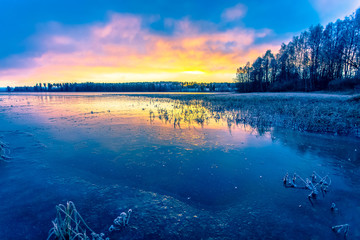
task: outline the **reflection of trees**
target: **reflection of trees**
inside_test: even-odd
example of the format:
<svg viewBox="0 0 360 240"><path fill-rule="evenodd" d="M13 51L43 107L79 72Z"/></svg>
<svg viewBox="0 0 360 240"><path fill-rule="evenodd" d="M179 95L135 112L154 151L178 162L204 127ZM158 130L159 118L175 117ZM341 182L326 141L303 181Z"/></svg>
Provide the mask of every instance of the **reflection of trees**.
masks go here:
<svg viewBox="0 0 360 240"><path fill-rule="evenodd" d="M345 137L337 137L326 135L313 134L307 133L303 133L295 131L290 131L286 129L278 128L274 128L271 134L273 139L279 141L285 145L292 148L297 150L300 154L305 154L309 152L313 154L317 155L325 159L329 159L334 165L338 166L340 165L346 169L352 169L355 167L360 167L360 160L359 141L356 139ZM314 141L314 137L316 137L316 141Z"/></svg>
<svg viewBox="0 0 360 240"><path fill-rule="evenodd" d="M181 117L180 121L183 122L186 115L186 122L193 122L203 124L210 119L216 122L223 120L231 127L235 125L244 124L252 127L263 133L274 127L278 126L300 131L322 133L332 133L338 135L359 135L360 117L360 106L358 102L346 100L340 98L305 95L299 96L293 93L293 96L281 95L254 95L241 95L232 97L231 95L220 96L212 95L185 95L180 96L170 95L156 95L157 101L161 102L175 103L181 106L173 106L164 110L159 106L153 106L157 109L160 110L158 114L167 119L171 118L175 113L169 112L169 109L188 109L192 111L185 112L180 112Z"/></svg>
<svg viewBox="0 0 360 240"><path fill-rule="evenodd" d="M165 103L171 103L169 106L158 104L155 105L156 110L154 111L150 110L150 115L153 120L155 116L155 112L157 112L157 117L165 123L173 124L175 129L176 127L180 128L182 123L189 125L196 124L203 126L205 124L209 124L209 121L213 114L208 108L204 107L200 100L193 100L188 102L180 101L164 100Z"/></svg>
<svg viewBox="0 0 360 240"><path fill-rule="evenodd" d="M156 118L160 120L165 124L173 124L175 128L179 128L183 125L189 126L194 125L200 125L202 128L204 125L219 124L223 124L228 127L228 128L231 133L231 128L235 127L250 128L257 131L261 135L270 130L270 126L266 120L261 116L252 116L249 111L244 111L232 109L228 110L222 105L214 105L208 102L201 100L194 99L190 100L174 100L165 98L163 99L159 99L155 102L150 100L151 106L152 107L149 112L150 122L153 123Z"/></svg>

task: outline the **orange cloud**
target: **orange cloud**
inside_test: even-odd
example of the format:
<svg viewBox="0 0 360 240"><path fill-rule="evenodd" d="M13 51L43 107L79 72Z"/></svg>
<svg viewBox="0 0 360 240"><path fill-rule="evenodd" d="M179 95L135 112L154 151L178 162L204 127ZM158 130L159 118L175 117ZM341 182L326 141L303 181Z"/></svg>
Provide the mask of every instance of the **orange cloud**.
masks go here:
<svg viewBox="0 0 360 240"><path fill-rule="evenodd" d="M83 35L78 35L72 31L65 31L61 34L51 34L40 38L40 43L47 47L44 53L37 57L24 57L23 61L27 62L26 67L0 70L0 84L5 86L24 85L30 85L40 82L82 82L86 81L103 82L160 81L194 81L225 82L232 81L237 67L263 54L268 49L278 49L278 44L254 45L255 40L269 35L269 30L263 30L257 31L252 29L236 28L225 31L200 31L198 24L186 19L178 21L172 20L168 22L174 29L172 35L164 35L152 32L144 26L144 19L138 16L130 15L112 14L108 22L84 26Z"/></svg>

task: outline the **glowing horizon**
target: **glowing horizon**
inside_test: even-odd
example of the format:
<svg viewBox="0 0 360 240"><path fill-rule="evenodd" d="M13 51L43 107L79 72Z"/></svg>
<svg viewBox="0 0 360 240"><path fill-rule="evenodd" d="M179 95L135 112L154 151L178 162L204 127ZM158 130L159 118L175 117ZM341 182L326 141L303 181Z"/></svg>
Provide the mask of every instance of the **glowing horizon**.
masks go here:
<svg viewBox="0 0 360 240"><path fill-rule="evenodd" d="M251 46L257 38L262 38L272 32L266 29L257 31L250 29L244 29L236 28L222 32L201 33L195 23L187 19L167 23L176 29L173 36L162 36L152 32L141 26L145 20L138 16L113 13L106 23L89 25L81 30L85 32L86 38L70 34L42 36L37 40L47 47L47 51L38 57L29 58L24 60L31 66L24 69L19 73L16 69L9 69L1 74L0 81L9 85L29 84L53 82L142 82L153 81L184 81L207 82L230 82L235 75L235 70L239 64L243 64L254 59L268 49L276 49L277 45L263 44L252 50ZM73 32L72 29L66 29L66 32ZM62 52L69 48L70 52Z"/></svg>
<svg viewBox="0 0 360 240"><path fill-rule="evenodd" d="M145 82L170 81L193 82L232 82L238 67L252 61L269 49L276 53L281 43L289 40L292 34L278 34L272 29L266 27L258 28L246 26L243 21L252 10L244 3L238 3L221 10L217 17L220 21L206 20L194 20L188 16L180 18L162 18L157 14L149 15L130 13L109 12L106 19L82 24L66 24L54 21L50 21L40 24L36 33L28 37L31 51L27 51L8 55L0 60L0 86L11 86L34 85L38 83L91 82L111 83L118 82ZM318 0L311 3L320 11L319 4L323 4L327 0ZM158 31L151 26L162 23L163 31ZM354 2L349 2L348 7L355 6Z"/></svg>

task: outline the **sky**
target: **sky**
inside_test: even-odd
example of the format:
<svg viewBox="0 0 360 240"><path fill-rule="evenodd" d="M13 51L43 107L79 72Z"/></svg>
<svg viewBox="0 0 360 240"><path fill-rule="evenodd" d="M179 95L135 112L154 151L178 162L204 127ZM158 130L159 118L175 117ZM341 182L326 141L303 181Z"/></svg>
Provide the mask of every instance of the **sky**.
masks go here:
<svg viewBox="0 0 360 240"><path fill-rule="evenodd" d="M0 87L8 86L31 85L38 83L85 82L124 82L169 81L226 82L231 82L235 76L236 68L254 60L268 49L276 53L282 42L287 42L295 35L311 26L320 23L324 25L339 18L342 19L360 7L360 0L245 0L241 1L227 0L218 1L190 0L175 1L163 0L142 1L135 0L1 0L0 15Z"/></svg>

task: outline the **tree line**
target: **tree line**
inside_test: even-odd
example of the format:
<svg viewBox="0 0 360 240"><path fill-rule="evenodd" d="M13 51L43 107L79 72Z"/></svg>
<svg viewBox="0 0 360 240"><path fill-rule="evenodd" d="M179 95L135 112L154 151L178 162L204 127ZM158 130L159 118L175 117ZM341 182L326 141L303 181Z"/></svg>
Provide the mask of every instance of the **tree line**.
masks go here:
<svg viewBox="0 0 360 240"><path fill-rule="evenodd" d="M328 23L325 28L321 25L312 26L298 36L294 36L288 44L283 43L278 53L275 56L269 49L263 56L259 57L251 64L249 62L244 66L237 69L236 78L239 92L268 91L308 91L329 90L360 89L360 7L356 12L342 20L338 20L334 23Z"/></svg>
<svg viewBox="0 0 360 240"><path fill-rule="evenodd" d="M101 83L87 82L85 83L38 83L34 86L24 86L12 88L8 87L6 91L23 92L224 92L235 91L237 87L235 83L207 83L185 82L144 82L122 83Z"/></svg>

